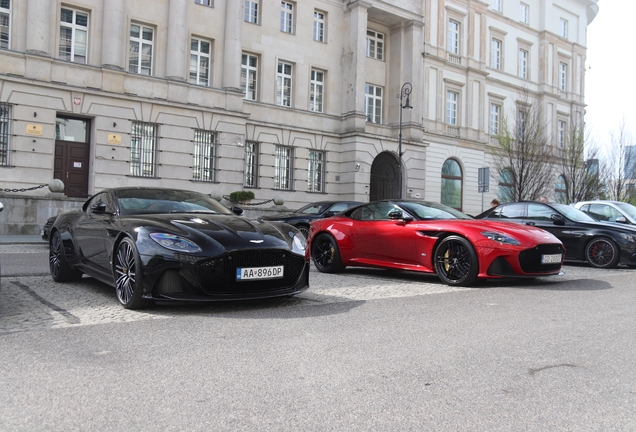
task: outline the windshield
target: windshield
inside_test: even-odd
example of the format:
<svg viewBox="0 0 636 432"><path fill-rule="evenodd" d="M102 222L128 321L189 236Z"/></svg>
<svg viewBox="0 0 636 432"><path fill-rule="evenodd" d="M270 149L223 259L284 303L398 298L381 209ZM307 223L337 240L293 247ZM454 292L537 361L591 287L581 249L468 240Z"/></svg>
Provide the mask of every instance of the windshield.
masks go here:
<svg viewBox="0 0 636 432"><path fill-rule="evenodd" d="M296 213L305 214L321 214L325 212L330 205L331 204L310 204L297 210Z"/></svg>
<svg viewBox="0 0 636 432"><path fill-rule="evenodd" d="M570 206L563 204L551 204L553 208L563 215L569 219L573 221L580 222L594 222L597 221L582 211Z"/></svg>
<svg viewBox="0 0 636 432"><path fill-rule="evenodd" d="M472 218L455 209L442 204L430 202L412 202L401 202L399 205L407 210L411 213L416 215L419 219L423 220L458 219L472 219Z"/></svg>
<svg viewBox="0 0 636 432"><path fill-rule="evenodd" d="M620 202L615 204L623 213L628 215L629 216L634 219L636 219L636 207L628 203L627 203Z"/></svg>
<svg viewBox="0 0 636 432"><path fill-rule="evenodd" d="M159 189L125 189L116 192L121 216L122 215L157 214L166 213L201 213L232 214L228 209L215 200L205 195L191 191Z"/></svg>

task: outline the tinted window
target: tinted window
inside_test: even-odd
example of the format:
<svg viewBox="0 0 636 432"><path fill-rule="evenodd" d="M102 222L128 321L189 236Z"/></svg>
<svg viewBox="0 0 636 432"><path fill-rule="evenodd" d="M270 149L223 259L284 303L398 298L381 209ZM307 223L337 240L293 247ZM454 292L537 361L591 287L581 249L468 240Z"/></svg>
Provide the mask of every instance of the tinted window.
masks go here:
<svg viewBox="0 0 636 432"><path fill-rule="evenodd" d="M528 203L528 214L527 219L539 221L551 221L551 215L555 213L553 209L545 205L534 203Z"/></svg>
<svg viewBox="0 0 636 432"><path fill-rule="evenodd" d="M395 205L388 202L380 202L378 203L373 203L359 208L354 211L351 215L352 219L363 220L389 220L388 213L392 210L400 208Z"/></svg>
<svg viewBox="0 0 636 432"><path fill-rule="evenodd" d="M492 217L499 218L520 218L524 216L524 209L525 205L521 203L516 203L508 205L502 206L496 209L489 217L494 218Z"/></svg>
<svg viewBox="0 0 636 432"><path fill-rule="evenodd" d="M596 220L580 210L570 206L563 204L552 204L552 207L557 210L557 211L571 220L579 222L593 222Z"/></svg>
<svg viewBox="0 0 636 432"><path fill-rule="evenodd" d="M405 202L400 204L411 213L416 215L420 219L424 220L441 219L470 219L472 218L455 209L445 205L441 204L428 202L424 203L416 202Z"/></svg>
<svg viewBox="0 0 636 432"><path fill-rule="evenodd" d="M310 204L298 210L297 213L308 214L320 214L324 212L328 208L329 204Z"/></svg>
<svg viewBox="0 0 636 432"><path fill-rule="evenodd" d="M117 197L121 215L150 214L179 212L192 213L209 213L232 214L228 209L215 200L205 195L190 191L158 189L131 189L117 191Z"/></svg>

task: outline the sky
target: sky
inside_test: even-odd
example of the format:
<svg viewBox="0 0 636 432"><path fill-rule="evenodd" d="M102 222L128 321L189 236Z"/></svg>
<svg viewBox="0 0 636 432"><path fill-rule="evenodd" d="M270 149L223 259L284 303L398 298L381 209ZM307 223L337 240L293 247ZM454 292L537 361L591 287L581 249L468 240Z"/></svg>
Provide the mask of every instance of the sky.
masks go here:
<svg viewBox="0 0 636 432"><path fill-rule="evenodd" d="M636 11L636 0L598 0L599 11L596 17L588 26L585 95L586 111L585 120L591 136L597 143L602 145L610 140L610 132L617 131L624 118L627 130L632 136L636 136L636 59L634 55L633 44L636 39L634 31Z"/></svg>

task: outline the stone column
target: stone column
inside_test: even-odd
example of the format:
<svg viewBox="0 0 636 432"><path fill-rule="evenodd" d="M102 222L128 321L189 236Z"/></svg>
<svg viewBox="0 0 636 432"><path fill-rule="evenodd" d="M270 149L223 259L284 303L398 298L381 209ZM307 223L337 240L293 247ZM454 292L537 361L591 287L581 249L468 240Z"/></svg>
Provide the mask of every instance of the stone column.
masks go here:
<svg viewBox="0 0 636 432"><path fill-rule="evenodd" d="M124 0L103 0L103 6L104 10L103 17L102 42L102 65L106 68L118 70L124 70L124 61L123 48L128 45L124 43L125 33Z"/></svg>
<svg viewBox="0 0 636 432"><path fill-rule="evenodd" d="M26 51L27 53L45 56L51 56L50 49L50 42L55 39L54 36L55 32L51 32L50 26L51 6L54 3L48 0L28 0L27 5Z"/></svg>
<svg viewBox="0 0 636 432"><path fill-rule="evenodd" d="M222 86L226 89L240 89L240 78L242 51L241 36L243 19L242 16L243 1L227 1L226 6L225 33L223 55L223 73Z"/></svg>
<svg viewBox="0 0 636 432"><path fill-rule="evenodd" d="M366 120L364 116L365 86L366 51L367 13L370 6L368 3L358 0L349 4L349 21L348 48L345 43L346 51L341 60L343 72L343 99L344 114L346 117L357 116L361 119L353 119L353 124L349 123L346 127L348 129L364 130Z"/></svg>
<svg viewBox="0 0 636 432"><path fill-rule="evenodd" d="M173 80L186 81L186 74L187 54L189 51L190 44L188 40L187 15L188 0L170 0L169 9L166 66L166 77Z"/></svg>

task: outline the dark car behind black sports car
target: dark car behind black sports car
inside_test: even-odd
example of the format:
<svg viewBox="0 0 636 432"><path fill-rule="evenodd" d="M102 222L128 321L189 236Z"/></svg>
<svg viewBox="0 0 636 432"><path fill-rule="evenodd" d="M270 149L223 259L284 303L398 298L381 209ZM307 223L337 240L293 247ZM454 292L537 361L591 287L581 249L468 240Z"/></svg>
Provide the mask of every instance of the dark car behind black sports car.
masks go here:
<svg viewBox="0 0 636 432"><path fill-rule="evenodd" d="M146 306L156 299L196 301L250 299L292 295L308 289L309 265L309 254L304 236L293 226L282 223L251 220L234 213L210 197L191 191L140 187L107 189L89 198L80 210L59 215L51 228L49 261L52 278L59 282L80 279L84 273L115 287L118 300L126 308L138 308Z"/></svg>
<svg viewBox="0 0 636 432"><path fill-rule="evenodd" d="M57 217L57 215L48 218L40 232L40 234L43 240L48 241L51 228L53 225Z"/></svg>
<svg viewBox="0 0 636 432"><path fill-rule="evenodd" d="M556 204L530 201L505 203L477 215L475 219L506 221L539 227L553 234L564 244L566 251L565 261L585 261L595 267L602 268L614 268L620 263L633 267L636 266L636 228L629 226L598 222L583 212L565 204Z"/></svg>
<svg viewBox="0 0 636 432"><path fill-rule="evenodd" d="M364 203L355 201L322 201L309 204L293 212L285 213L280 213L259 217L260 220L283 222L288 223L298 228L304 234L306 238L308 237L310 224L314 220L333 216L355 206Z"/></svg>

